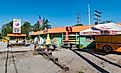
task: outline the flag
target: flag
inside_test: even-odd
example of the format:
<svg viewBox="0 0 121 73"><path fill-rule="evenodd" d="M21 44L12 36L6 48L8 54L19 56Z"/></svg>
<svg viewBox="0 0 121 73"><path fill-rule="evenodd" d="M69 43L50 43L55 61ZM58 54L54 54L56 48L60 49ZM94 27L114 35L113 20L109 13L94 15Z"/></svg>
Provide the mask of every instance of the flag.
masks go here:
<svg viewBox="0 0 121 73"><path fill-rule="evenodd" d="M39 17L39 23L41 26L43 22L40 16Z"/></svg>

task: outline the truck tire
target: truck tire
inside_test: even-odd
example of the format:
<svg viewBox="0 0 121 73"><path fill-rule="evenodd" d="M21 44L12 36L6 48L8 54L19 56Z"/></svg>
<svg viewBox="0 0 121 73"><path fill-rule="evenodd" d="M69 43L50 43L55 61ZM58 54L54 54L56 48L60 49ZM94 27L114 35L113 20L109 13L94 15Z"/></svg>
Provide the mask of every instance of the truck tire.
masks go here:
<svg viewBox="0 0 121 73"><path fill-rule="evenodd" d="M103 51L107 53L111 53L113 51L111 46L107 45L103 46Z"/></svg>

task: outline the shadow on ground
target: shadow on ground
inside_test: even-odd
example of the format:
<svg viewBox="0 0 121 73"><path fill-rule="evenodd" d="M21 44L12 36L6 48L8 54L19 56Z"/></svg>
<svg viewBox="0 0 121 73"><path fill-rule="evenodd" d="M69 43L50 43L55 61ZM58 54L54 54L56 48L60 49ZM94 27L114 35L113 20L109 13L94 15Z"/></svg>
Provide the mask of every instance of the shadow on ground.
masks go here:
<svg viewBox="0 0 121 73"><path fill-rule="evenodd" d="M79 56L81 57L79 58L82 58L84 60L96 69L102 73L109 73L109 72L102 68L97 65L87 58L83 56L83 55L79 53L75 50L74 50L70 49ZM78 49L78 51L79 51L79 50Z"/></svg>
<svg viewBox="0 0 121 73"><path fill-rule="evenodd" d="M111 64L120 68L121 68L121 65L114 63L104 58L99 56L99 55L103 55L103 56L108 54L103 52L104 51L93 49L86 48L84 49L74 49L77 51L82 52L80 51L85 52L86 52L104 61L109 63L110 64ZM121 55L121 53L119 52L113 52L110 54L116 54Z"/></svg>

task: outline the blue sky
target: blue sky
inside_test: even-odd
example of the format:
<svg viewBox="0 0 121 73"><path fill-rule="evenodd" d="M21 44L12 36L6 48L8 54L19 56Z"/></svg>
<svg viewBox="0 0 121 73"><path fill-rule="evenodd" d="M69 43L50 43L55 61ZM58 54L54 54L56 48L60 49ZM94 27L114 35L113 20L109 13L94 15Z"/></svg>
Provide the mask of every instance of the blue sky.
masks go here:
<svg viewBox="0 0 121 73"><path fill-rule="evenodd" d="M88 1L90 1L91 13L91 24L95 23L94 22L93 18L94 10L96 9L102 12L102 15L101 20L111 20L115 22L121 22L121 0L0 0L0 26L1 26L6 23L10 21L14 18L22 19L24 21L28 21L32 23L32 26L38 19L39 14L42 18L44 17L48 19L52 26L53 27L66 26L70 25L74 25L76 22L76 14L79 13L80 13L81 19L80 19L83 24L87 25L88 23L87 7Z"/></svg>

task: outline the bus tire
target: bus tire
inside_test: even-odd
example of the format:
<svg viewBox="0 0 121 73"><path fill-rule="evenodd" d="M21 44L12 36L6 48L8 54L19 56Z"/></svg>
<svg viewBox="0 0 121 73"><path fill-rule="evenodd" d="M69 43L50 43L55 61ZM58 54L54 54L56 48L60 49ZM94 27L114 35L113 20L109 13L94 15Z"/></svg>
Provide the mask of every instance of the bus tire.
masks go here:
<svg viewBox="0 0 121 73"><path fill-rule="evenodd" d="M107 53L111 53L113 50L111 46L107 45L103 46L103 51Z"/></svg>

